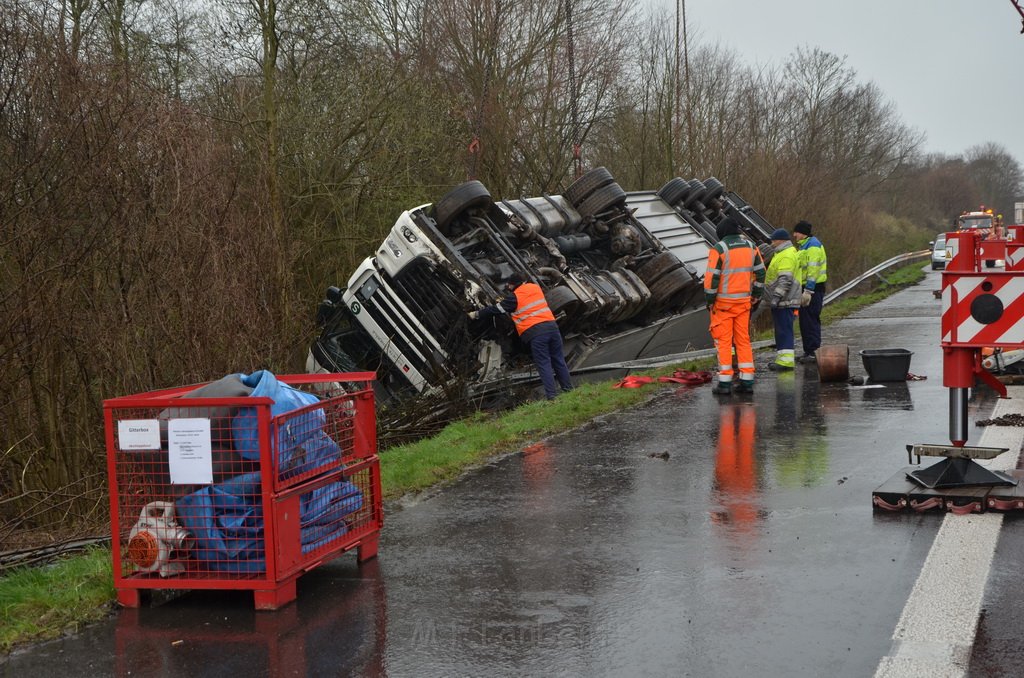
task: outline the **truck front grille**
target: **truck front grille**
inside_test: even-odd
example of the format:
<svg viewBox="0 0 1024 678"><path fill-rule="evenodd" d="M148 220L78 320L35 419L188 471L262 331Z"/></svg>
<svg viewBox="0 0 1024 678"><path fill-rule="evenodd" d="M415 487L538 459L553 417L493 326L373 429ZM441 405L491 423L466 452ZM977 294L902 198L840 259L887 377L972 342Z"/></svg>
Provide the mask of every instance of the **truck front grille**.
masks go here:
<svg viewBox="0 0 1024 678"><path fill-rule="evenodd" d="M392 282L395 292L423 325L428 329L441 347L449 355L453 355L466 344L467 338L464 322L459 322L465 315L461 297L454 291L461 288L455 281L440 271L431 269L427 263L420 261L407 268Z"/></svg>

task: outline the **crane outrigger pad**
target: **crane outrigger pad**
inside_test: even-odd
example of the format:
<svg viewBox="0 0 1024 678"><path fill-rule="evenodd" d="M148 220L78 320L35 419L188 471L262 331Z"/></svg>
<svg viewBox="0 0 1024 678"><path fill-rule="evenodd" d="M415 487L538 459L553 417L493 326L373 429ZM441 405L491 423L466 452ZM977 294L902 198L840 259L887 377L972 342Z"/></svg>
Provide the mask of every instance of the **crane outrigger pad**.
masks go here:
<svg viewBox="0 0 1024 678"><path fill-rule="evenodd" d="M1018 481L1005 473L989 470L973 460L978 459L992 459L1007 451L1010 448L958 446L941 444L906 445L909 462L913 454L917 456L917 464L922 456L933 456L947 458L927 468L907 472L905 476L919 485L931 489L982 486L1016 486Z"/></svg>
<svg viewBox="0 0 1024 678"><path fill-rule="evenodd" d="M918 464L920 456L938 456L950 458L979 459L993 459L1010 448L966 446L957 446L946 444L916 444L906 446L908 457L915 454L918 458Z"/></svg>
<svg viewBox="0 0 1024 678"><path fill-rule="evenodd" d="M949 457L927 468L908 472L907 477L914 482L931 489L968 487L975 486L1015 486L1019 482L1005 473L988 469L969 458L957 457Z"/></svg>
<svg viewBox="0 0 1024 678"><path fill-rule="evenodd" d="M911 479L910 473L920 469L913 466L903 468L871 493L874 509L891 512L910 511L920 513L937 510L943 512L950 511L958 514L977 513L994 510L1020 512L1024 507L1024 485L1008 486L985 485L930 489ZM1024 471L1015 471L1010 473L1016 480L1024 476Z"/></svg>

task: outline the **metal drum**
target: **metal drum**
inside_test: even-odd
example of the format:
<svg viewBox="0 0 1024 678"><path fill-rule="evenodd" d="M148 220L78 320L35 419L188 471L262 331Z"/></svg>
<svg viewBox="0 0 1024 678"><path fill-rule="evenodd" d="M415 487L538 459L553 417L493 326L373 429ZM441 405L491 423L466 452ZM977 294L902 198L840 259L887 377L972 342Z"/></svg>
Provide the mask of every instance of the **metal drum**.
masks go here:
<svg viewBox="0 0 1024 678"><path fill-rule="evenodd" d="M845 381L849 379L849 348L847 344L821 345L815 353L820 382L832 382Z"/></svg>

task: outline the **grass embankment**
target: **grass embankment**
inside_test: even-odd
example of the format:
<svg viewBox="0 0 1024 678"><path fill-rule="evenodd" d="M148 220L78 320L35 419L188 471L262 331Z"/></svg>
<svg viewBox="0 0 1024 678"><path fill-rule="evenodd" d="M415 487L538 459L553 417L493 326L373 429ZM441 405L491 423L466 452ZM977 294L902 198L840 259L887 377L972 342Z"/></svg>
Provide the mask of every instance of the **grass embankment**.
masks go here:
<svg viewBox="0 0 1024 678"><path fill-rule="evenodd" d="M574 428L603 414L634 406L650 397L651 389L614 389L611 382L587 383L553 401L531 402L499 415L479 413L450 425L433 437L387 450L380 458L385 499L393 499L446 483L486 460L533 441ZM17 643L53 638L108 615L114 601L110 550L98 548L83 556L70 557L50 567L23 569L0 578L0 652L7 653ZM823 311L823 323L834 322L923 279L925 274L920 264L909 265L884 276L886 281L868 293L838 300ZM676 369L709 369L714 363L712 359L644 372L653 377L670 374Z"/></svg>
<svg viewBox="0 0 1024 678"><path fill-rule="evenodd" d="M826 325L848 316L887 297L904 288L916 284L925 278L926 273L921 263L915 263L881 274L883 281L872 290L866 293L844 297L825 307L822 313L822 322Z"/></svg>
<svg viewBox="0 0 1024 678"><path fill-rule="evenodd" d="M495 415L479 413L450 425L431 438L389 449L381 455L382 481L385 499L393 499L409 493L421 491L457 477L470 467L530 441L575 428L599 415L632 406L649 398L649 390L632 388L615 389L611 387L614 381L581 384L571 392L562 394L556 400L529 402L513 410ZM707 360L647 371L643 373L654 377L672 374L675 369L708 369L712 361Z"/></svg>
<svg viewBox="0 0 1024 678"><path fill-rule="evenodd" d="M78 630L81 626L108 616L115 592L112 579L110 550L98 546L83 555L66 558L50 566L22 568L0 579L0 650L7 653L15 644L35 640L54 638L65 632Z"/></svg>

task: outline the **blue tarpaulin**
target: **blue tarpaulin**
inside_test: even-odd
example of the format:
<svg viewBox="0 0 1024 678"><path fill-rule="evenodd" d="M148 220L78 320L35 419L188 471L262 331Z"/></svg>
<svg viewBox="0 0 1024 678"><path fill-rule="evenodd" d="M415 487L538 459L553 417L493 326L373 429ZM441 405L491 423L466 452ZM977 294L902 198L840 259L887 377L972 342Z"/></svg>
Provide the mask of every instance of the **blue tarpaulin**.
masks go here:
<svg viewBox="0 0 1024 678"><path fill-rule="evenodd" d="M314 409L300 415L289 418L277 429L278 437L274 442L276 456L275 463L281 479L291 477L341 459L341 451L336 442L324 432L325 415L323 409ZM241 375L241 383L252 388L251 397L270 397L274 402L270 409L273 417L320 402L316 396L296 389L281 382L269 371L261 370L248 375ZM234 449L244 458L257 461L260 457L257 423L257 409L253 407L242 407L232 419L232 440Z"/></svg>
<svg viewBox="0 0 1024 678"><path fill-rule="evenodd" d="M192 554L207 569L221 572L254 573L265 571L264 524L259 472L237 476L222 483L209 485L179 499L176 503L176 513L182 525L194 536L196 544ZM304 494L300 500L300 537L304 554L342 536L348 530L344 518L362 507L363 495L350 481L338 481Z"/></svg>

